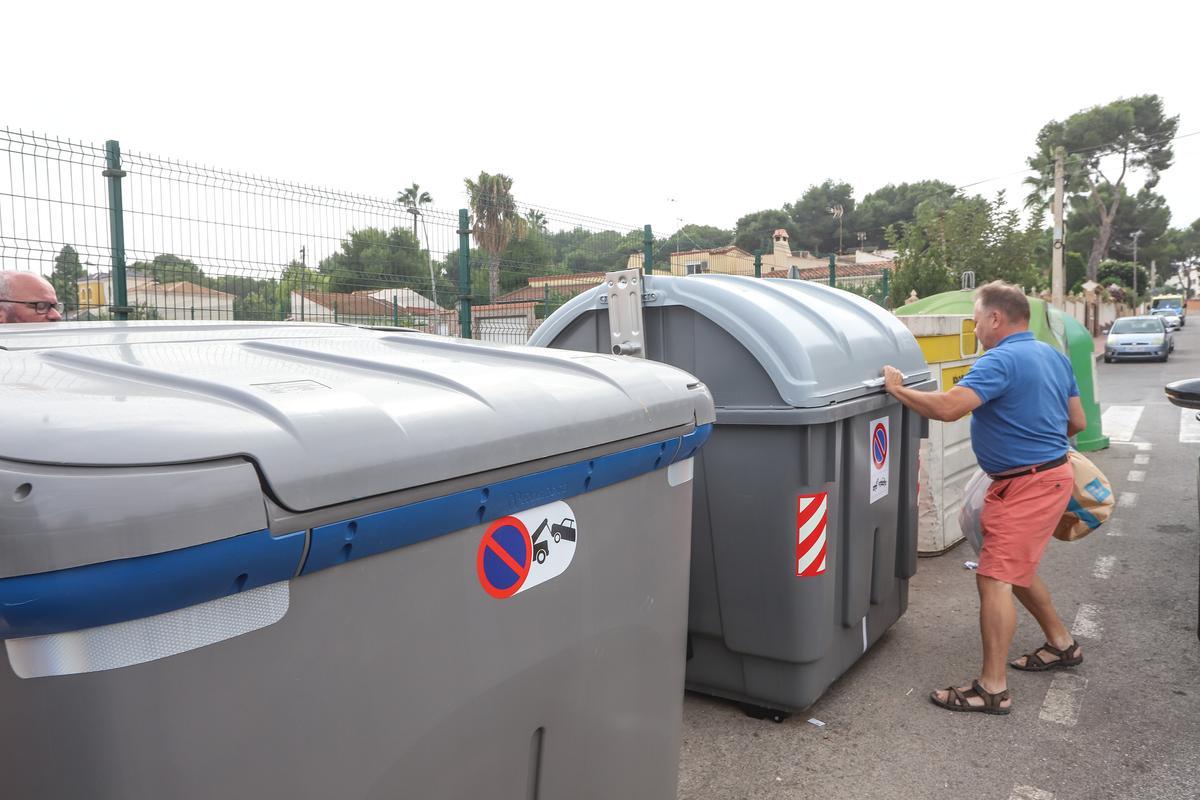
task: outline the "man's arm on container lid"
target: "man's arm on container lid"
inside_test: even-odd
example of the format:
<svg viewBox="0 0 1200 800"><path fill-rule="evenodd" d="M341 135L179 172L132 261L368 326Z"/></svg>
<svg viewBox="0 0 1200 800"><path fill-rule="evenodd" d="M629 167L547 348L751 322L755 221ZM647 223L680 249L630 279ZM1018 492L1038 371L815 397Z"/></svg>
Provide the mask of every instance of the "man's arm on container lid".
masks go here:
<svg viewBox="0 0 1200 800"><path fill-rule="evenodd" d="M944 392L929 392L916 390L903 386L903 374L892 366L884 366L885 389L907 407L928 418L940 421L951 422L962 418L977 408L982 404L982 400L972 389L960 386L956 386Z"/></svg>
<svg viewBox="0 0 1200 800"><path fill-rule="evenodd" d="M1068 405L1069 418L1068 423L1068 436L1073 436L1086 429L1087 425L1086 415L1079 396L1075 395L1069 398Z"/></svg>

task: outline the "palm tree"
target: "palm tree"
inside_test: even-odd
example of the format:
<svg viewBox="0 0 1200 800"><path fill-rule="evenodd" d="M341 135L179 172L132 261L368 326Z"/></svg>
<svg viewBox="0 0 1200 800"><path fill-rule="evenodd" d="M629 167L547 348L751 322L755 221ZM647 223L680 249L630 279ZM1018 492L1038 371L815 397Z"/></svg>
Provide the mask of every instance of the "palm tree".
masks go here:
<svg viewBox="0 0 1200 800"><path fill-rule="evenodd" d="M541 212L535 209L530 209L525 216L525 221L530 231L541 234L547 232L547 221L545 215Z"/></svg>
<svg viewBox="0 0 1200 800"><path fill-rule="evenodd" d="M432 203L433 199L428 192L421 191L419 185L414 182L411 186L401 192L397 197L396 202L405 207L413 217L413 232L414 238L418 238L417 225L418 218L421 214L421 208Z"/></svg>
<svg viewBox="0 0 1200 800"><path fill-rule="evenodd" d="M522 236L527 222L521 217L511 192L513 179L503 174L492 175L481 171L477 181L465 179L472 215L472 233L478 246L488 254L488 270L489 300L494 301L499 292L500 257L513 236Z"/></svg>
<svg viewBox="0 0 1200 800"><path fill-rule="evenodd" d="M421 208L434 202L429 192L422 192L420 186L414 184L396 196L396 203L404 206L413 217L413 239L420 242L420 237L416 232L416 218L421 217ZM433 305L438 306L438 283L437 278L433 276L433 259L430 254L430 242L425 241L425 259L430 267L430 290L433 294Z"/></svg>

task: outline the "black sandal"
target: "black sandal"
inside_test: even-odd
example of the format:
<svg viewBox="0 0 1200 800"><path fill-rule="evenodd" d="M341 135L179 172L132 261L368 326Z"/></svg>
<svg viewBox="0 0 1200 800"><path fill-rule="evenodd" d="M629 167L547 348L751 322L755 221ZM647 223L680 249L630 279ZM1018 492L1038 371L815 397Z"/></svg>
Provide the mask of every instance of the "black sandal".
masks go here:
<svg viewBox="0 0 1200 800"><path fill-rule="evenodd" d="M1013 662L1008 663L1015 669L1025 671L1044 671L1057 668L1067 668L1079 665L1083 660L1081 649L1076 642L1072 641L1068 647L1060 650L1047 642L1032 652L1023 656L1025 660L1024 665L1019 665ZM1048 661L1043 659L1039 654L1044 651L1058 658ZM1067 655L1078 650L1080 652L1072 658Z"/></svg>
<svg viewBox="0 0 1200 800"><path fill-rule="evenodd" d="M964 691L954 687L947 687L947 699L943 701L938 698L936 692L930 694L930 699L936 705L951 711L974 712L997 715L1006 715L1011 712L1012 704L1006 707L1001 706L1002 702L1011 698L1008 689L995 693L987 692L976 679L971 688ZM973 705L968 701L975 696L983 700L982 705Z"/></svg>

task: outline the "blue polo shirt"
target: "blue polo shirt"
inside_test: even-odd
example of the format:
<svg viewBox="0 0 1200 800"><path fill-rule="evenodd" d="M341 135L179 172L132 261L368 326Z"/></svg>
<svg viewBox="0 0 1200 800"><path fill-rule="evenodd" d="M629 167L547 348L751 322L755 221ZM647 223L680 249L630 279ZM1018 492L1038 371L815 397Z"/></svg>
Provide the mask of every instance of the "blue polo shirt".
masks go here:
<svg viewBox="0 0 1200 800"><path fill-rule="evenodd" d="M1071 366L1066 356L1044 343L1035 340L1030 331L1010 335L980 357L958 384L974 391L983 403L973 412L971 424L972 446L978 462L985 471L992 474L1053 460L1065 454L1069 447L1067 432L1069 398L1080 394Z"/></svg>

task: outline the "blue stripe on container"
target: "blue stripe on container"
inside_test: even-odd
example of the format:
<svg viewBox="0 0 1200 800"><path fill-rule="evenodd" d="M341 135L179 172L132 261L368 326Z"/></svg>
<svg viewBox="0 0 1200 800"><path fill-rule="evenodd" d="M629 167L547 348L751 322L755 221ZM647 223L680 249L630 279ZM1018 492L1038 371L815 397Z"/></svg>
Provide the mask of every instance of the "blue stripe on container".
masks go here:
<svg viewBox="0 0 1200 800"><path fill-rule="evenodd" d="M518 512L616 484L660 468L693 454L709 436L712 425L704 425L687 435L461 492L314 528L309 553L302 571L304 575L434 538Z"/></svg>
<svg viewBox="0 0 1200 800"><path fill-rule="evenodd" d="M694 456L695 452L707 442L711 435L713 426L709 423L696 428L693 432L683 436L681 439L681 445L672 462L685 460Z"/></svg>
<svg viewBox="0 0 1200 800"><path fill-rule="evenodd" d="M291 578L299 566L304 551L305 531L275 537L264 530L168 552L36 574L0 579L0 639L66 632L156 615ZM712 425L705 425L684 436L385 511L315 528L302 574L423 541L521 511L625 481L693 456L709 437Z"/></svg>
<svg viewBox="0 0 1200 800"><path fill-rule="evenodd" d="M264 530L178 550L31 575L0 579L0 639L59 633L141 618L182 608L291 578L295 573L303 553L305 531L274 537Z"/></svg>

